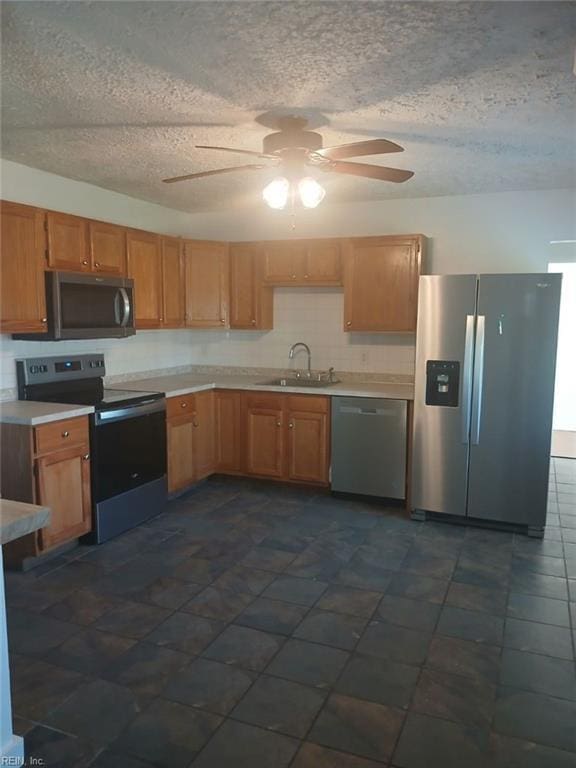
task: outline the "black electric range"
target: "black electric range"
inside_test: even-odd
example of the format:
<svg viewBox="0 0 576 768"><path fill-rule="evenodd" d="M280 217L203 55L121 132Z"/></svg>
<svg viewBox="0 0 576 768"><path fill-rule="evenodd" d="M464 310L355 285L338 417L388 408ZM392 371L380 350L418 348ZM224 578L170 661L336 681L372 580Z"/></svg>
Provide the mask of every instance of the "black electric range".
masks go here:
<svg viewBox="0 0 576 768"><path fill-rule="evenodd" d="M105 541L160 513L165 506L167 495L166 468L166 409L164 393L104 388L105 363L103 354L32 358L17 361L17 371L19 399L69 404L90 405L96 410L90 417L91 476L93 530L86 540L97 543Z"/></svg>

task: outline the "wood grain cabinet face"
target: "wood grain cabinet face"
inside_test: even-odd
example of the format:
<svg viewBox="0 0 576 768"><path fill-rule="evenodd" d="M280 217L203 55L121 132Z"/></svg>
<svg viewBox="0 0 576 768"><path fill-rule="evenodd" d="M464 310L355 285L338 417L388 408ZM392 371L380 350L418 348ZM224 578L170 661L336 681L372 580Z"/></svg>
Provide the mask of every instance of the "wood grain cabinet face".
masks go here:
<svg viewBox="0 0 576 768"><path fill-rule="evenodd" d="M195 477L194 471L193 438L194 429L193 422L193 413L189 419L185 418L171 420L167 422L167 448L168 470L168 491L172 493L193 484Z"/></svg>
<svg viewBox="0 0 576 768"><path fill-rule="evenodd" d="M215 395L215 449L216 453L215 468L217 472L236 474L242 472L242 439L243 435L242 422L242 392L230 390L216 390Z"/></svg>
<svg viewBox="0 0 576 768"><path fill-rule="evenodd" d="M262 272L263 254L261 246L257 243L240 243L230 245L230 327L239 329L268 330L273 327L273 296L272 289L264 285Z"/></svg>
<svg viewBox="0 0 576 768"><path fill-rule="evenodd" d="M91 530L90 464L87 445L55 452L36 460L37 492L37 503L51 507L52 512L50 524L40 531L41 548L47 549L85 534Z"/></svg>
<svg viewBox="0 0 576 768"><path fill-rule="evenodd" d="M126 230L122 227L98 221L89 221L88 226L90 261L90 269L95 272L121 276L126 274Z"/></svg>
<svg viewBox="0 0 576 768"><path fill-rule="evenodd" d="M288 454L287 469L287 478L294 481L327 485L329 481L328 475L329 467L329 410L328 399L324 397L309 397L304 395L297 397L289 397L287 415L288 437L287 450Z"/></svg>
<svg viewBox="0 0 576 768"><path fill-rule="evenodd" d="M128 231L127 236L128 276L134 279L135 317L135 324L137 329L149 329L161 327L162 309L162 274L159 241L159 237L150 233L134 231Z"/></svg>
<svg viewBox="0 0 576 768"><path fill-rule="evenodd" d="M215 428L214 405L214 393L212 389L208 391L200 392L195 395L195 411L193 424L194 428L194 451L195 479L199 480L213 473L215 465Z"/></svg>
<svg viewBox="0 0 576 768"><path fill-rule="evenodd" d="M184 241L184 256L186 311L186 323L187 327L210 328L226 327L228 323L228 283L229 277L228 244L208 241L189 241Z"/></svg>
<svg viewBox="0 0 576 768"><path fill-rule="evenodd" d="M185 305L184 280L181 241L175 238L161 237L162 284L162 327L171 328L179 328L185 325Z"/></svg>
<svg viewBox="0 0 576 768"><path fill-rule="evenodd" d="M6 202L1 202L0 259L0 330L5 333L40 332L46 330L46 299L44 273L45 265L46 234L44 228L45 213L37 208Z"/></svg>
<svg viewBox="0 0 576 768"><path fill-rule="evenodd" d="M54 269L79 272L90 271L90 258L88 244L88 223L86 219L66 214L48 211L46 215L48 267Z"/></svg>
<svg viewBox="0 0 576 768"><path fill-rule="evenodd" d="M317 240L315 241L310 241L307 247L304 277L305 284L316 285L342 285L341 248L339 240Z"/></svg>
<svg viewBox="0 0 576 768"><path fill-rule="evenodd" d="M306 245L301 242L291 242L280 241L263 243L263 278L265 283L276 285L296 285L304 274L307 250Z"/></svg>
<svg viewBox="0 0 576 768"><path fill-rule="evenodd" d="M283 478L284 474L284 400L282 395L261 393L257 395L247 395L245 401L245 416L244 420L245 438L245 465L247 474L276 478Z"/></svg>
<svg viewBox="0 0 576 768"><path fill-rule="evenodd" d="M215 439L214 392L211 390L181 397L172 397L167 400L167 435L168 489L171 493L180 490L213 473L215 465Z"/></svg>
<svg viewBox="0 0 576 768"><path fill-rule="evenodd" d="M421 261L421 238L415 237L375 237L351 239L345 245L344 300L344 329L348 331L381 332L415 332L416 328L418 285Z"/></svg>

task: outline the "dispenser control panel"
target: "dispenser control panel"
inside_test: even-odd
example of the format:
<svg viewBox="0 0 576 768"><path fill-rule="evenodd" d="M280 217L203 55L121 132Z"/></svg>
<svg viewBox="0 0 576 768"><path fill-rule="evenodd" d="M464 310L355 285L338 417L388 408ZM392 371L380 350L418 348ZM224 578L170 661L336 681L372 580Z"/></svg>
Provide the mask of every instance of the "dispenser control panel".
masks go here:
<svg viewBox="0 0 576 768"><path fill-rule="evenodd" d="M426 405L439 406L457 407L458 405L460 370L460 361L433 360L428 360L426 364Z"/></svg>

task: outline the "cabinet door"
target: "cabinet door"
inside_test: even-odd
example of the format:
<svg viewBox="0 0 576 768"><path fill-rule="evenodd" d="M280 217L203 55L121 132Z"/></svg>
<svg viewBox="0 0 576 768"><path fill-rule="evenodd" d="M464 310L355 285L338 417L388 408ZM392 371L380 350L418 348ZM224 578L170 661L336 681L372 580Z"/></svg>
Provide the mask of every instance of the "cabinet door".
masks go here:
<svg viewBox="0 0 576 768"><path fill-rule="evenodd" d="M222 473L238 473L242 471L241 454L242 427L241 422L241 392L226 390L215 391L215 445L216 461L215 470Z"/></svg>
<svg viewBox="0 0 576 768"><path fill-rule="evenodd" d="M287 425L288 429L288 468L287 473L290 480L328 485L329 427L329 403L328 398L303 396L288 397Z"/></svg>
<svg viewBox="0 0 576 768"><path fill-rule="evenodd" d="M185 284L186 304L186 326L191 327L208 328L225 327L228 322L228 243L202 241L184 241Z"/></svg>
<svg viewBox="0 0 576 768"><path fill-rule="evenodd" d="M36 208L2 201L1 209L0 254L0 331L5 332L41 332L46 330L46 308L44 272L45 264L45 245L44 212Z"/></svg>
<svg viewBox="0 0 576 768"><path fill-rule="evenodd" d="M345 331L367 331L415 332L416 325L418 282L420 271L420 238L415 237L375 237L351 239L345 245L344 298Z"/></svg>
<svg viewBox="0 0 576 768"><path fill-rule="evenodd" d="M55 269L80 272L90 270L90 261L88 245L88 221L82 218L57 212L48 211L46 215L48 255L48 267Z"/></svg>
<svg viewBox="0 0 576 768"><path fill-rule="evenodd" d="M98 221L90 221L88 225L90 260L91 269L96 272L115 275L126 275L126 230L122 227Z"/></svg>
<svg viewBox="0 0 576 768"><path fill-rule="evenodd" d="M342 279L340 242L336 240L319 240L317 241L311 241L308 246L305 267L304 279L307 284L316 285L342 285Z"/></svg>
<svg viewBox="0 0 576 768"><path fill-rule="evenodd" d="M193 425L194 429L194 453L195 479L199 480L213 473L215 464L215 430L214 407L214 392L211 390L197 393L195 397L195 405Z"/></svg>
<svg viewBox="0 0 576 768"><path fill-rule="evenodd" d="M280 478L284 476L284 434L283 397L267 393L256 396L250 395L246 397L245 417L244 421L246 446L245 457L247 474Z"/></svg>
<svg viewBox="0 0 576 768"><path fill-rule="evenodd" d="M178 328L184 326L185 320L185 304L181 241L175 238L161 237L162 284L162 327Z"/></svg>
<svg viewBox="0 0 576 768"><path fill-rule="evenodd" d="M81 446L50 454L36 460L37 492L37 503L51 507L52 512L50 525L40 531L41 548L46 549L76 538L91 530L90 464L87 446Z"/></svg>
<svg viewBox="0 0 576 768"><path fill-rule="evenodd" d="M239 243L230 245L230 327L241 329L268 330L273 327L273 296L272 289L263 285L262 264L262 247L256 243Z"/></svg>
<svg viewBox="0 0 576 768"><path fill-rule="evenodd" d="M306 255L307 249L305 243L278 241L263 244L263 281L268 284L285 285L294 284L304 279Z"/></svg>
<svg viewBox="0 0 576 768"><path fill-rule="evenodd" d="M194 457L193 453L194 435L193 415L191 413L189 418L171 419L167 424L167 459L168 491L171 493L186 487L194 482L195 477L194 470Z"/></svg>
<svg viewBox="0 0 576 768"><path fill-rule="evenodd" d="M162 276L159 243L159 236L144 232L129 231L127 235L128 275L134 279L135 311L135 324L137 329L158 328L161 324L161 306L162 302L161 281Z"/></svg>

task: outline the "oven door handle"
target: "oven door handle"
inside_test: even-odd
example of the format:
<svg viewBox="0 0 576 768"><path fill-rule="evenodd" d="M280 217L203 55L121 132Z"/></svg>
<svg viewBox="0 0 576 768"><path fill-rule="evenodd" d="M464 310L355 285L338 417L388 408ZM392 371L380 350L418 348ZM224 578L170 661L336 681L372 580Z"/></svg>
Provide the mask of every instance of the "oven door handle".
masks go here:
<svg viewBox="0 0 576 768"><path fill-rule="evenodd" d="M96 412L95 417L96 426L117 421L134 418L152 413L165 412L166 408L165 399L148 400L134 405L111 410Z"/></svg>

